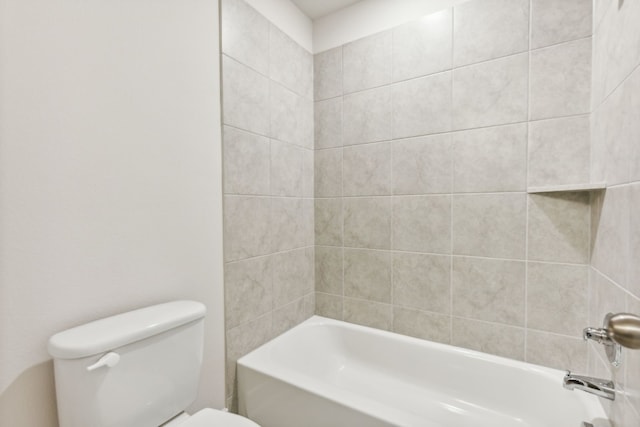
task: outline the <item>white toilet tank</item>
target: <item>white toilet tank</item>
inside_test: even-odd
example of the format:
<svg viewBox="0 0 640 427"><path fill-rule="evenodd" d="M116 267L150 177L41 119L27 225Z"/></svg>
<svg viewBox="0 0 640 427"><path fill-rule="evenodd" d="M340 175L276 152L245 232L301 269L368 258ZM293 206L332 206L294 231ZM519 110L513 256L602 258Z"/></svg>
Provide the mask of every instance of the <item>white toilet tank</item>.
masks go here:
<svg viewBox="0 0 640 427"><path fill-rule="evenodd" d="M191 301L176 301L145 308L98 320L54 335L49 342L49 353L53 356L59 421L60 427L157 427L182 411L195 400L202 361L205 305Z"/></svg>

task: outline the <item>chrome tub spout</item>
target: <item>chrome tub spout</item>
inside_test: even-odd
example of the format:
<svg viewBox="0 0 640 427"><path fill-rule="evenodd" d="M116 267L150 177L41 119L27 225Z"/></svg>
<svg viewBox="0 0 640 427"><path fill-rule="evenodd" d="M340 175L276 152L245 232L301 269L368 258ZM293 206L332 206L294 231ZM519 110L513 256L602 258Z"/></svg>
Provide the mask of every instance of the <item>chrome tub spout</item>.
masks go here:
<svg viewBox="0 0 640 427"><path fill-rule="evenodd" d="M611 400L615 400L615 386L612 381L596 378L577 375L572 374L569 370L564 378L563 383L564 388L571 390L577 389Z"/></svg>

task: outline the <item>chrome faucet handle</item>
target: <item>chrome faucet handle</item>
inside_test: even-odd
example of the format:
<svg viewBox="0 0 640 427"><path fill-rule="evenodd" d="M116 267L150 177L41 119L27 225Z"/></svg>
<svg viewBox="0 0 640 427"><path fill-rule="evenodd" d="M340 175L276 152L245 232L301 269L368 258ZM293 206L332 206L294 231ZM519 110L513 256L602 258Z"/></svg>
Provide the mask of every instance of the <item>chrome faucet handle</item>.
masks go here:
<svg viewBox="0 0 640 427"><path fill-rule="evenodd" d="M598 328L588 327L583 330L583 338L586 342L586 340L592 340L604 345L613 345L612 341L609 337L608 331L604 328Z"/></svg>

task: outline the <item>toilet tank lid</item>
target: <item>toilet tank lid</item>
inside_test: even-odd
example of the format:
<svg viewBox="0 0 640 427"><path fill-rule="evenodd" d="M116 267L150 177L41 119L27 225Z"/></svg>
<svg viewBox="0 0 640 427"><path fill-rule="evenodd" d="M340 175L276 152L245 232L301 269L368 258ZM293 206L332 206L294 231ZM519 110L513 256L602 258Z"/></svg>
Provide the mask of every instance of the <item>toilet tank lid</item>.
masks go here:
<svg viewBox="0 0 640 427"><path fill-rule="evenodd" d="M75 359L102 353L158 334L204 317L206 313L206 307L201 303L194 301L173 301L136 310L101 319L57 333L49 339L48 352L52 357L60 359Z"/></svg>

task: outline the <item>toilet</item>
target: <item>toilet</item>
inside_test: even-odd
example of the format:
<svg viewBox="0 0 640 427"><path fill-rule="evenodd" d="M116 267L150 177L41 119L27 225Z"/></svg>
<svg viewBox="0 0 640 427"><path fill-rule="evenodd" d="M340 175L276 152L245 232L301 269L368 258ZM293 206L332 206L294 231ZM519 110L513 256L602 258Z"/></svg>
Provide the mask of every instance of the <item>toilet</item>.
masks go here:
<svg viewBox="0 0 640 427"><path fill-rule="evenodd" d="M58 333L49 339L48 351L53 356L59 423L61 427L260 427L256 423L238 415L208 408L191 415L184 411L196 398L203 355L204 321L206 309L202 303L191 301L175 301L129 312L99 320Z"/></svg>

